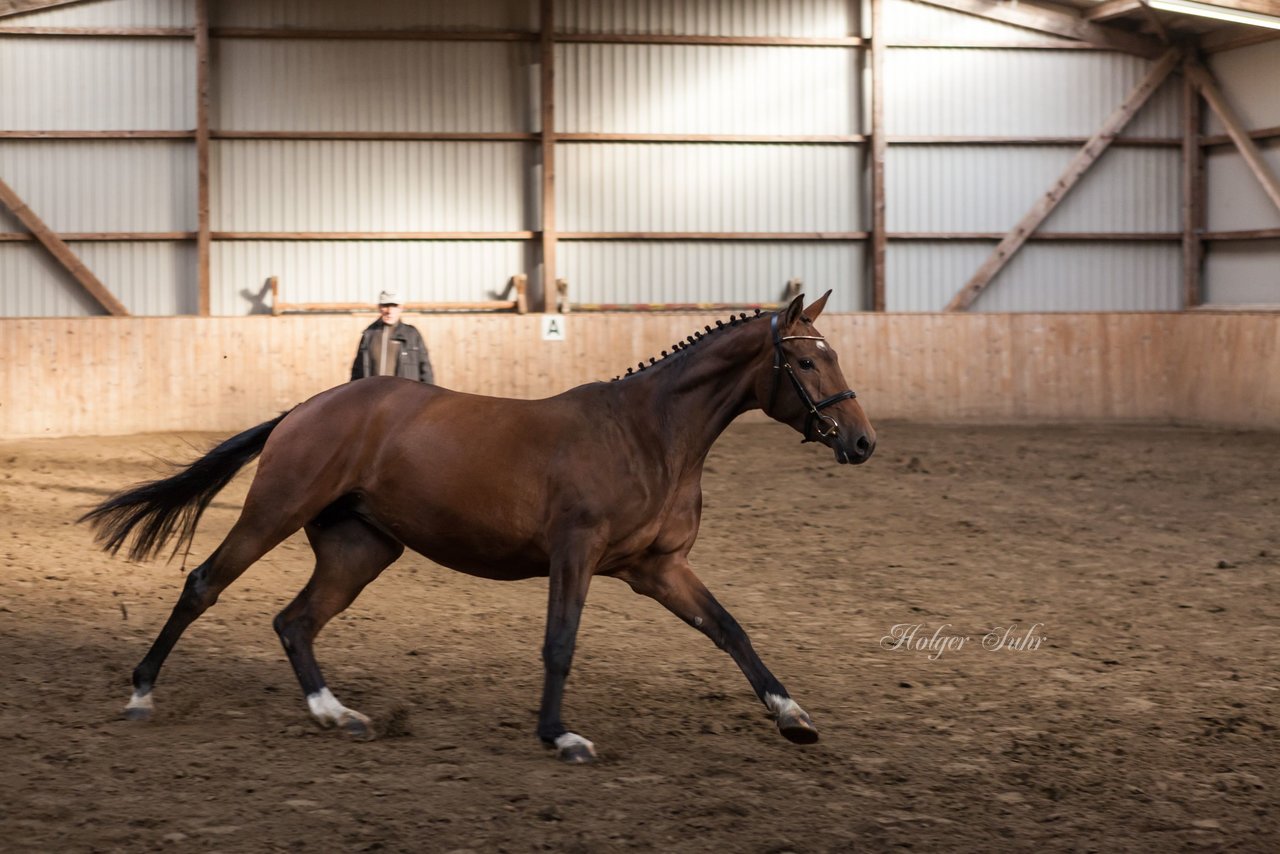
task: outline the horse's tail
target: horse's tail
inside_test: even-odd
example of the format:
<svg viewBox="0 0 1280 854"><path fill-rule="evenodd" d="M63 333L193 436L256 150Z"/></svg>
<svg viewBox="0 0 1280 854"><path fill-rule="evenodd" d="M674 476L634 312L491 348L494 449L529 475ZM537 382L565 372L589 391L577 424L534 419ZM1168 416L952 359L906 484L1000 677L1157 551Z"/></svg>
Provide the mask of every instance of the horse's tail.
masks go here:
<svg viewBox="0 0 1280 854"><path fill-rule="evenodd" d="M112 496L80 518L80 522L89 521L95 532L95 540L108 553L116 555L134 529L140 526L128 551L132 560L145 560L156 556L176 532L179 538L170 557L191 542L201 516L215 495L225 487L238 471L259 455L272 431L290 413L286 413L226 440L198 459L184 466L170 477L141 484Z"/></svg>

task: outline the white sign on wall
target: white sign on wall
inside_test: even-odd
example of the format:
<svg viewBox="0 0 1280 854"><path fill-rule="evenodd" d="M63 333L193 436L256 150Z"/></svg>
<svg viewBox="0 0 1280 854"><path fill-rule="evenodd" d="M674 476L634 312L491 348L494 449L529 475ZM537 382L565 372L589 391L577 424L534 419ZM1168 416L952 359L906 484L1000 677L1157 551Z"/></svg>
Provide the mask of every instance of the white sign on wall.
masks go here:
<svg viewBox="0 0 1280 854"><path fill-rule="evenodd" d="M566 325L567 319L563 315L547 314L541 315L541 324L542 340L547 341L562 341L566 340Z"/></svg>

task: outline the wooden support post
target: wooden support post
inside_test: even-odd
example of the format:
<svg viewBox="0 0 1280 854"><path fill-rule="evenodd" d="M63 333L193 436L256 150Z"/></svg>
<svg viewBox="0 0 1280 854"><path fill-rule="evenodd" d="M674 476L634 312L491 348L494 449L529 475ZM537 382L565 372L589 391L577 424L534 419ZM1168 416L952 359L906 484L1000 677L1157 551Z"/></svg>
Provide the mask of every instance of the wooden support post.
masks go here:
<svg viewBox="0 0 1280 854"><path fill-rule="evenodd" d="M1179 50L1170 49L1151 68L1142 80L1076 155L1053 186L1000 242L991 255L946 306L946 310L955 311L967 309L1079 180L1106 150L1110 143L1174 69L1180 58Z"/></svg>
<svg viewBox="0 0 1280 854"><path fill-rule="evenodd" d="M196 0L195 52L196 56L196 117L197 237L198 314L207 317L211 311L210 248L211 244L209 170L210 123L209 118L209 85L210 81L208 0Z"/></svg>
<svg viewBox="0 0 1280 854"><path fill-rule="evenodd" d="M53 232L48 227L25 203L10 186L0 179L0 204L8 208L57 261L105 311L114 316L126 316L130 314L125 307L96 277L71 250L66 243Z"/></svg>
<svg viewBox="0 0 1280 854"><path fill-rule="evenodd" d="M1205 214L1204 151L1200 141L1202 117L1202 102L1196 87L1189 75L1184 73L1182 94L1183 130L1182 161L1182 205L1183 309L1197 308L1202 302L1202 233L1206 226Z"/></svg>
<svg viewBox="0 0 1280 854"><path fill-rule="evenodd" d="M566 278L557 278L554 283L554 301L555 311L562 314L566 314L570 312L570 305L568 293L568 283Z"/></svg>
<svg viewBox="0 0 1280 854"><path fill-rule="evenodd" d="M870 254L872 311L883 312L886 308L886 271L887 237L885 191L885 163L887 144L884 123L884 32L882 0L870 0L871 30L871 127L870 132L871 224L872 228Z"/></svg>
<svg viewBox="0 0 1280 854"><path fill-rule="evenodd" d="M527 274L519 274L513 277L516 294L516 313L522 315L528 313L527 284Z"/></svg>
<svg viewBox="0 0 1280 854"><path fill-rule="evenodd" d="M1260 154L1259 150L1233 110L1227 102L1208 69L1193 58L1186 62L1187 74L1222 122L1246 163L1276 208L1280 211L1280 183Z"/></svg>
<svg viewBox="0 0 1280 854"><path fill-rule="evenodd" d="M540 0L540 45L541 157L542 161L541 202L541 252L543 268L542 285L542 312L553 312L556 305L556 255L557 241L555 225L555 143L554 120L554 0Z"/></svg>
<svg viewBox="0 0 1280 854"><path fill-rule="evenodd" d="M517 314L528 314L527 286L528 278L526 274L515 274L510 278L504 291L499 295L499 299L506 300L514 294L513 307Z"/></svg>

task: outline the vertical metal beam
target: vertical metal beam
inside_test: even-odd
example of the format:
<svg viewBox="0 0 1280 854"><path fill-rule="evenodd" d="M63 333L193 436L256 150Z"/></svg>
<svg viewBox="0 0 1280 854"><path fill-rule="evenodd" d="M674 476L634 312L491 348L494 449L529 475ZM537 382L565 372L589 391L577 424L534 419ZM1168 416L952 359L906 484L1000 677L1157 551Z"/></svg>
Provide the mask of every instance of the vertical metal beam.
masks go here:
<svg viewBox="0 0 1280 854"><path fill-rule="evenodd" d="M542 311L554 312L556 301L556 254L557 242L555 222L555 195L554 66L554 0L540 0L540 45L541 157L542 161L541 206L541 250L543 270L542 281Z"/></svg>
<svg viewBox="0 0 1280 854"><path fill-rule="evenodd" d="M129 311L96 277L59 237L29 208L18 194L2 180L0 180L0 204L8 208L23 226L27 228L52 256L103 309L113 316L128 316Z"/></svg>
<svg viewBox="0 0 1280 854"><path fill-rule="evenodd" d="M209 112L209 86L210 76L209 53L209 29L208 0L196 0L195 52L196 56L196 157L197 179L197 235L198 315L208 316L211 311L210 252L211 240L210 221L209 160L210 131Z"/></svg>
<svg viewBox="0 0 1280 854"><path fill-rule="evenodd" d="M1202 103L1197 88L1184 68L1182 96L1183 130L1182 159L1182 207L1183 309L1194 308L1202 303L1202 243L1200 235L1205 227L1205 215L1204 152L1200 142L1202 115Z"/></svg>
<svg viewBox="0 0 1280 854"><path fill-rule="evenodd" d="M1054 184L1000 242L992 253L971 278L955 295L946 307L947 311L966 310L995 277L1088 170L1106 150L1122 129L1170 74L1181 58L1178 49L1170 49L1150 69L1141 81L1075 156Z"/></svg>
<svg viewBox="0 0 1280 854"><path fill-rule="evenodd" d="M885 177L884 172L887 143L884 124L884 77L883 70L885 49L882 0L870 0L871 30L870 56L871 60L871 126L870 130L871 224L872 238L871 243L872 311L882 312L886 310L886 266L887 232L885 216Z"/></svg>
<svg viewBox="0 0 1280 854"><path fill-rule="evenodd" d="M1228 135L1236 145L1246 163L1276 208L1280 211L1280 182L1272 172L1260 153L1258 148L1221 92L1209 70L1194 59L1189 59L1185 66L1187 74L1224 125Z"/></svg>

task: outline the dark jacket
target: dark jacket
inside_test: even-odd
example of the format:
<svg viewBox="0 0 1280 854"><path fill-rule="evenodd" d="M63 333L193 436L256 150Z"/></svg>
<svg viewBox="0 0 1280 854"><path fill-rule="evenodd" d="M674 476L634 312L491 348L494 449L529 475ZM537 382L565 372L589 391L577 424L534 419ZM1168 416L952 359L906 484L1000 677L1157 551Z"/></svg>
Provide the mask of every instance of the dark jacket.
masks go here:
<svg viewBox="0 0 1280 854"><path fill-rule="evenodd" d="M394 375L427 383L434 383L434 376L427 349L419 331L413 326L400 322L392 329L392 339L399 343L398 363ZM373 375L373 360L370 353L376 335L384 325L381 320L377 320L364 330L352 368L351 379L354 380Z"/></svg>

